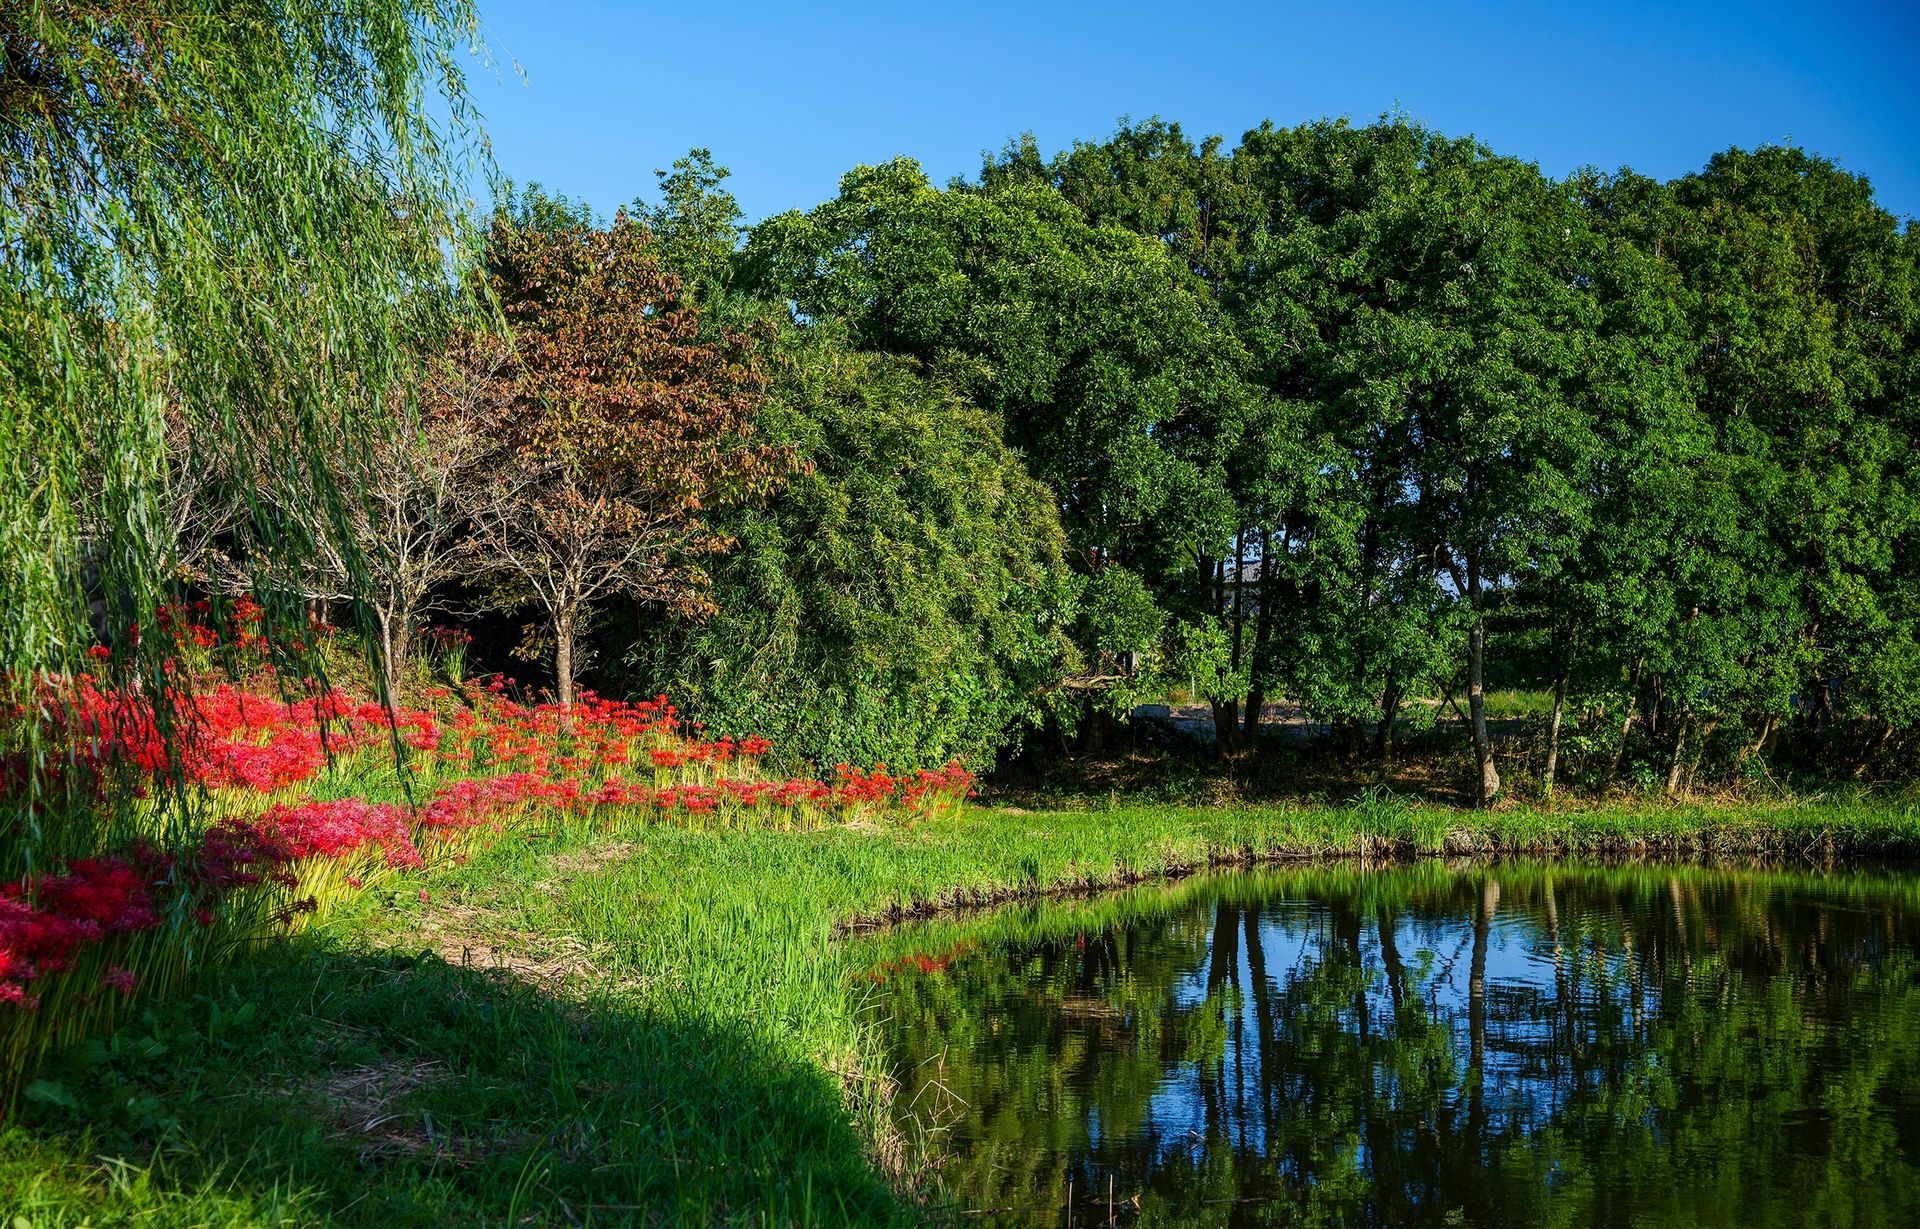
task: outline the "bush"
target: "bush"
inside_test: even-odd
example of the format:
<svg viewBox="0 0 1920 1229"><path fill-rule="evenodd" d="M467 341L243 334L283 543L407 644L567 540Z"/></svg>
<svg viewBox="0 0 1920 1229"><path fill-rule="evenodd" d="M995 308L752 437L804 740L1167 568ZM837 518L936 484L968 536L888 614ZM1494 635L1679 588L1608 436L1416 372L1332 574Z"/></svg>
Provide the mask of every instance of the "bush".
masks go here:
<svg viewBox="0 0 1920 1229"><path fill-rule="evenodd" d="M635 686L672 693L710 728L764 732L782 760L935 766L954 757L980 764L1037 714L1040 691L1063 673L1070 651L1064 625L1070 585L1055 502L1002 440L998 421L924 377L910 361L845 350L818 333L788 333L758 431L768 442L793 445L813 464L766 507L736 514L727 526L739 545L714 571L712 596L720 612L697 624L665 623L644 636L628 663Z"/></svg>

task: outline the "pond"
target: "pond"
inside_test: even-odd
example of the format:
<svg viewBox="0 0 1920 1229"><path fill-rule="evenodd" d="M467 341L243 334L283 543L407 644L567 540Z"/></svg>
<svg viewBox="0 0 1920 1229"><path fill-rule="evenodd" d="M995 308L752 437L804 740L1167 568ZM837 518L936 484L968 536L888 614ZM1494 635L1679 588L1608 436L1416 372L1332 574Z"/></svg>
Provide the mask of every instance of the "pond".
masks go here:
<svg viewBox="0 0 1920 1229"><path fill-rule="evenodd" d="M899 1123L928 1146L967 1223L1017 1225L1793 1225L1920 1225L1920 877L1911 873L1535 863L1452 865L1429 862L1376 869L1334 866L1227 874L896 929L872 938L871 1010L890 1048Z"/></svg>

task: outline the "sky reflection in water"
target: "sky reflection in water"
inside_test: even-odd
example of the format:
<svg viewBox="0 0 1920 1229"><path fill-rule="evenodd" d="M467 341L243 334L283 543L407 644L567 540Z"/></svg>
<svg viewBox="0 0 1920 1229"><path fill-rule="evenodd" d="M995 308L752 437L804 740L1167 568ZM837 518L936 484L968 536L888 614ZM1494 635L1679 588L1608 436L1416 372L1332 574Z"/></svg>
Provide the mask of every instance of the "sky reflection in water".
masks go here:
<svg viewBox="0 0 1920 1229"><path fill-rule="evenodd" d="M944 1178L976 1223L1065 1225L1070 1192L1074 1224L1235 1225L1898 1225L1920 1223L1920 966L1914 958L1920 875L1511 864L1454 868L1431 863L1375 870L1340 867L1230 875L893 931L875 939L874 1013L892 1050L901 1120L933 1131Z"/></svg>

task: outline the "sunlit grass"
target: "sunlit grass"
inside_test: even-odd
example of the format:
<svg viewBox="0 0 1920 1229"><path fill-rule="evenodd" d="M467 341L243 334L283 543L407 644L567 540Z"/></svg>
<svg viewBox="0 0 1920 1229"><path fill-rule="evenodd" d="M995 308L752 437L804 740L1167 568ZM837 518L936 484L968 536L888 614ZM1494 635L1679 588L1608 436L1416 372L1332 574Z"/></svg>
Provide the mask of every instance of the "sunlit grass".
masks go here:
<svg viewBox="0 0 1920 1229"><path fill-rule="evenodd" d="M886 942L843 942L847 924L963 903L1095 886L1244 858L1483 848L1583 851L1610 848L1920 851L1920 807L1846 799L1815 806L1685 806L1470 814L1378 796L1351 807L1241 809L1121 807L1096 812L969 811L901 825L852 825L797 833L649 828L615 836L557 827L549 838L479 849L467 863L388 882L199 993L152 1009L108 1043L87 1043L46 1068L0 1148L0 1211L23 1210L34 1226L119 1223L562 1224L572 1223L919 1224L933 1211L912 1201L931 1169L888 1127L887 1080L867 1017L874 989L863 975Z"/></svg>

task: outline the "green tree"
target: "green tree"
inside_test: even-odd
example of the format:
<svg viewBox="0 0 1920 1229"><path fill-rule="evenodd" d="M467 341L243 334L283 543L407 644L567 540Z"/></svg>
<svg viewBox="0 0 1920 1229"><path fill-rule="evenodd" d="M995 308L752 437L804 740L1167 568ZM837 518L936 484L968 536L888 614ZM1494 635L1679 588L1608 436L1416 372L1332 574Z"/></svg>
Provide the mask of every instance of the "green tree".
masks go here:
<svg viewBox="0 0 1920 1229"><path fill-rule="evenodd" d="M1233 411L1241 392L1232 342L1210 328L1201 299L1161 244L1118 228L1092 225L1049 185L1016 179L935 190L916 164L905 159L849 172L836 199L809 212L778 215L753 229L742 265L749 285L809 320L841 320L856 345L914 358L1002 421L1007 440L1055 493L1075 566L1088 575L1117 564L1138 576L1171 609L1199 557L1228 535L1232 519L1212 451L1219 432L1212 424Z"/></svg>
<svg viewBox="0 0 1920 1229"><path fill-rule="evenodd" d="M732 279L733 265L743 233L742 212L735 197L722 186L730 174L729 168L716 166L709 149L697 148L674 162L671 171L656 170L660 199L657 205L645 206L636 201L632 216L646 222L659 245L661 263L681 279L692 299L703 306L726 291Z"/></svg>
<svg viewBox="0 0 1920 1229"><path fill-rule="evenodd" d="M1485 712L1489 612L1498 595L1529 570L1556 575L1579 554L1592 517L1597 478L1609 465L1607 430L1634 439L1648 366L1637 316L1609 310L1613 299L1643 295L1647 272L1595 233L1573 191L1545 180L1532 165L1495 156L1475 142L1447 139L1397 119L1364 128L1334 123L1250 132L1239 152L1269 214L1248 243L1239 307L1255 368L1274 390L1315 410L1313 435L1331 444L1330 458L1314 468L1319 497L1294 504L1301 526L1283 525L1282 542L1310 542L1308 625L1320 631L1321 679L1292 679L1313 700L1356 709L1374 695L1383 732L1408 684L1457 682L1465 690L1479 799L1490 801L1502 787ZM1458 667L1435 679L1433 649L1453 643L1462 638Z"/></svg>
<svg viewBox="0 0 1920 1229"><path fill-rule="evenodd" d="M1664 186L1626 173L1598 184L1591 201L1603 225L1667 264L1681 287L1689 349L1684 364L1704 437L1667 568L1672 591L1667 618L1648 622L1644 648L1634 653L1643 731L1664 743L1669 787L1681 784L1715 729L1726 722L1742 730L1741 754L1765 748L1800 699L1814 733L1849 713L1872 720L1870 753L1913 722L1920 644L1914 585L1916 421L1913 381L1916 291L1913 236L1874 203L1868 183L1796 148L1718 154L1704 171Z"/></svg>
<svg viewBox="0 0 1920 1229"><path fill-rule="evenodd" d="M1069 593L1057 514L1047 493L1002 441L997 420L920 375L911 361L848 350L821 333L789 332L780 343L758 429L764 439L793 447L809 466L764 508L744 509L721 522L740 545L715 568L712 618L643 631L633 655L635 680L668 691L714 728L770 736L786 762L938 764L952 757L983 763L1038 711L1042 691L1068 664L1063 624Z"/></svg>
<svg viewBox="0 0 1920 1229"><path fill-rule="evenodd" d="M1775 634L1756 647L1777 660L1749 685L1769 689L1747 700L1747 711L1779 712L1789 689L1809 689L1823 708L1833 703L1901 725L1915 722L1920 613L1913 604L1913 561L1920 536L1920 408L1914 398L1913 353L1920 308L1911 237L1874 201L1867 181L1797 149L1778 147L1718 154L1703 172L1674 184L1674 196L1698 224L1678 229L1671 250L1695 296L1698 397L1716 432L1716 446L1739 466L1749 517L1764 527L1777 572L1791 579Z"/></svg>

